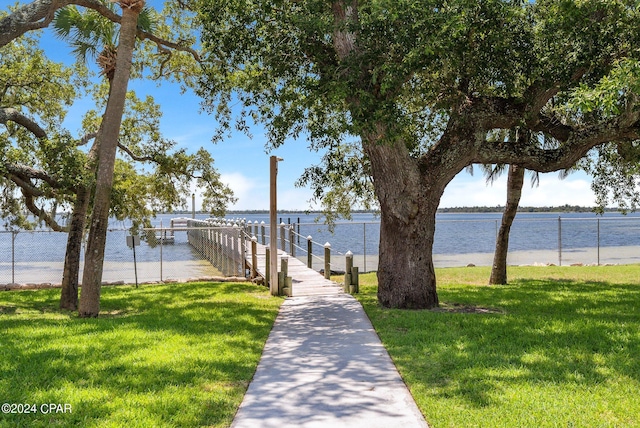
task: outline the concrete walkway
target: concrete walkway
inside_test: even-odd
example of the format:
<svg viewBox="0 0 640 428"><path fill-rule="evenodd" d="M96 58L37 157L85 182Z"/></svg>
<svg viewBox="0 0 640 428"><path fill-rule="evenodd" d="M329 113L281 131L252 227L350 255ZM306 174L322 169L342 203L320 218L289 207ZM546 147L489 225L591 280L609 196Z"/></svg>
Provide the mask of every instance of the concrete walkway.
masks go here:
<svg viewBox="0 0 640 428"><path fill-rule="evenodd" d="M267 342L257 370L232 424L232 428L339 427L387 428L394 427L410 428L428 426L373 328L360 303L351 296L341 292L341 287L329 280L321 286L322 291L306 285L323 277L317 274L306 279L297 279L289 268L294 280L293 291L295 295L284 302Z"/></svg>

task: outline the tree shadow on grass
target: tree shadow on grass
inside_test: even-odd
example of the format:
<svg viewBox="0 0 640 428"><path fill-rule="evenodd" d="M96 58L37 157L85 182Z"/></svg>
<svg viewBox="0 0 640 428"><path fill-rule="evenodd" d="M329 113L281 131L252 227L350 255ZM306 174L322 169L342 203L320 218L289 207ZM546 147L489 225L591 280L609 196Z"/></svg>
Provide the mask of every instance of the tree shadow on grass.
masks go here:
<svg viewBox="0 0 640 428"><path fill-rule="evenodd" d="M528 385L552 385L560 388L588 390L609 382L612 378L629 379L640 384L640 367L636 360L640 352L640 339L637 333L640 328L640 286L636 284L617 284L547 279L521 279L507 286L491 287L452 287L439 289L440 300L450 305L487 307L499 309L502 313L459 313L447 311L402 311L382 309L370 298L363 299L363 303L382 339L408 384L429 392L429 396L449 398L476 408L500 405L503 389Z"/></svg>
<svg viewBox="0 0 640 428"><path fill-rule="evenodd" d="M102 307L106 316L96 319L80 319L67 313L45 314L41 309L49 307L52 297L45 296L30 300L18 295L15 303L0 305L18 308L14 313L0 316L1 345L0 354L0 394L6 401L18 403L74 403L74 413L64 415L0 415L0 426L48 426L62 421L64 426L84 426L89 421L126 421L127 412L146 424L184 426L216 425L231 419L254 372L264 344L277 314L278 302L270 299L250 298L251 293L259 294L263 291L254 286L239 284L181 284L177 286L146 287L137 290L124 288L103 290Z"/></svg>

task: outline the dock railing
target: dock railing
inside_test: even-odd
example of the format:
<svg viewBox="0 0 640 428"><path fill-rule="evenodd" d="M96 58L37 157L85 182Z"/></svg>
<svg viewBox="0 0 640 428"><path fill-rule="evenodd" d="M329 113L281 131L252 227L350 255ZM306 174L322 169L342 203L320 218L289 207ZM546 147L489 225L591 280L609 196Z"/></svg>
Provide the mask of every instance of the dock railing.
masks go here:
<svg viewBox="0 0 640 428"><path fill-rule="evenodd" d="M214 218L205 220L190 220L187 225L188 243L225 276L237 276L252 277L256 256L251 242L265 246L269 245L271 239L276 239L278 243L277 247L289 256L296 257L306 263L307 267L319 271L327 277L332 273L342 273L340 268L347 262L338 260L331 261L332 251L334 256L346 256L342 252L333 250L328 242L323 244L313 240L311 236L302 237L295 229L295 225L281 223L276 232L272 234L269 226L262 222L251 223L241 219L225 219Z"/></svg>

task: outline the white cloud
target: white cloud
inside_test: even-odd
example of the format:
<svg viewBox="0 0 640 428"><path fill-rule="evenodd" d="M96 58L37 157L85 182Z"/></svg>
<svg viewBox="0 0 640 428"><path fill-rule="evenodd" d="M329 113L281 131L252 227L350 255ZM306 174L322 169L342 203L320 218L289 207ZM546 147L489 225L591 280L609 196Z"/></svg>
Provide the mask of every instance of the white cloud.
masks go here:
<svg viewBox="0 0 640 428"><path fill-rule="evenodd" d="M290 210L306 210L310 208L313 209L318 208L317 203L310 206L309 201L312 196L311 190L304 188L290 188L280 192L278 195L278 205L279 209Z"/></svg>
<svg viewBox="0 0 640 428"><path fill-rule="evenodd" d="M595 198L591 190L588 176L578 173L571 175L566 180L559 180L557 173L541 174L539 187L531 187L528 173L525 179L520 206L559 206L564 204L586 206L593 206ZM462 173L449 184L441 200L440 207L504 206L506 198L506 174L491 185L487 185L483 176L472 176ZM258 168L250 175L239 172L221 173L221 180L233 190L238 202L228 208L232 210L269 210L269 178L267 168ZM282 210L308 210L312 190L305 188L298 188L282 183L278 183L278 208ZM196 209L201 207L201 199L196 189Z"/></svg>
<svg viewBox="0 0 640 428"><path fill-rule="evenodd" d="M571 205L594 206L595 197L590 187L590 181L585 174L578 173L571 175L563 181L559 179L557 173L541 174L539 187L531 187L528 173L525 179L520 206L557 206L567 204ZM472 177L463 173L455 178L448 186L441 200L440 207L491 206L504 205L506 200L506 174L491 185L486 185L485 179L481 176Z"/></svg>
<svg viewBox="0 0 640 428"><path fill-rule="evenodd" d="M269 204L268 176L265 182L262 177L250 177L238 172L232 173L221 173L221 181L228 185L232 189L237 200L235 204L229 207L229 209L236 210L251 210L268 208Z"/></svg>
<svg viewBox="0 0 640 428"><path fill-rule="evenodd" d="M571 205L592 206L595 204L595 197L590 186L590 181L576 174L576 178L571 176L561 181L556 174L546 174L541 177L539 187L524 189L522 198L521 205L526 206L557 206L567 204Z"/></svg>

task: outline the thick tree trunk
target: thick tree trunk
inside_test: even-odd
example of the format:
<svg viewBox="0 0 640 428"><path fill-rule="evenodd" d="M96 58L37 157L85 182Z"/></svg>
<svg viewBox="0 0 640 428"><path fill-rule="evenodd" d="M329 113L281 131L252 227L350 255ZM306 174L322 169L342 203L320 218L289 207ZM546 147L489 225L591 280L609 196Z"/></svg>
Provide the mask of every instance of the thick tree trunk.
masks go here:
<svg viewBox="0 0 640 428"><path fill-rule="evenodd" d="M140 2L133 8L124 7L122 16L116 68L102 125L101 131L98 136L99 154L98 168L96 182L96 190L84 266L82 289L80 300L79 315L83 317L97 317L99 313L101 287L106 236L109 216L110 202L117 145L126 96L136 38L137 24L137 19L144 2Z"/></svg>
<svg viewBox="0 0 640 428"><path fill-rule="evenodd" d="M82 242L90 198L90 192L86 187L80 186L77 193L77 197L72 214L66 249L60 303L60 309L75 310L78 308L78 295L79 273Z"/></svg>
<svg viewBox="0 0 640 428"><path fill-rule="evenodd" d="M436 207L428 206L421 206L421 216L417 218L399 218L387 214L382 209L381 222L378 272L378 300L382 306L391 308L410 309L425 309L437 307L439 303L436 288L436 277L432 257L433 239L435 231L435 218Z"/></svg>
<svg viewBox="0 0 640 428"><path fill-rule="evenodd" d="M392 144L379 144L374 142L364 146L370 160L376 194L380 203L381 215L381 223L378 274L378 298L381 305L391 308L412 309L424 309L437 307L439 302L436 290L436 279L432 256L436 213L440 198L448 181L434 173L425 174L415 160L408 156L407 149L400 143Z"/></svg>
<svg viewBox="0 0 640 428"><path fill-rule="evenodd" d="M508 174L507 187L507 200L496 242L496 246L491 274L489 284L507 284L507 260L510 229L517 212L521 196L524 179L525 168L514 165L510 165Z"/></svg>

